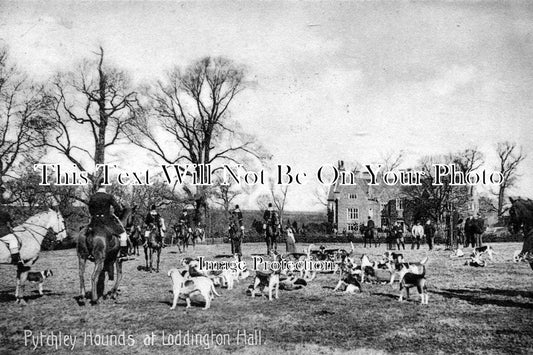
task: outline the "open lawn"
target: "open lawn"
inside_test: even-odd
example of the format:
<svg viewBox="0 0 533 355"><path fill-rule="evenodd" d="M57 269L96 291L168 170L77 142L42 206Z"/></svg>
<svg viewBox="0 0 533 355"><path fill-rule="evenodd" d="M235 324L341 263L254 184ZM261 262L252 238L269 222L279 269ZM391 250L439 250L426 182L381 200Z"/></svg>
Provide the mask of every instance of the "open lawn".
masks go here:
<svg viewBox="0 0 533 355"><path fill-rule="evenodd" d="M28 306L20 306L14 303L15 268L4 264L0 276L0 352L8 354L72 353L126 354L193 353L208 351L214 353L238 352L255 354L308 353L457 353L532 354L533 347L533 272L527 264L511 263L512 252L522 246L517 243L494 244L495 260L483 269L464 266L464 258L450 259L450 252L442 249L427 253L427 245L418 251L405 250L404 254L407 261L418 261L428 254L429 305L420 305L416 290L412 290L410 301L398 302L398 285L365 285L362 294L348 295L332 290L337 282L337 276L322 273L303 290L281 291L279 300L268 301L266 297L251 298L245 291L252 278L238 284L234 290L216 289L222 296L214 299L211 310L204 311L199 305L185 312L185 301L181 301L175 310L170 311L171 283L166 271L178 264L184 256L201 255L211 258L218 254L229 254L230 245L201 245L185 254L177 254L177 246L163 249L161 272L151 274L137 269L144 264L144 255L124 264L125 273L118 300L104 300L100 305L80 307L75 300L79 290L76 250L43 252L33 270L53 269L55 276L45 281L45 296L39 298L36 286L27 286ZM52 338L43 338L34 351L30 334L34 336L56 334L76 336L76 344L60 344L46 343ZM265 253L265 244L243 244L247 262L251 253ZM367 253L373 261L385 251L384 247L364 249L358 246L357 255ZM167 345L169 334L181 341L181 345ZM253 344L243 344L243 337L235 337L245 331ZM194 345L183 345L188 338ZM298 245L299 251L308 245ZM350 245L340 245L348 250Z"/></svg>

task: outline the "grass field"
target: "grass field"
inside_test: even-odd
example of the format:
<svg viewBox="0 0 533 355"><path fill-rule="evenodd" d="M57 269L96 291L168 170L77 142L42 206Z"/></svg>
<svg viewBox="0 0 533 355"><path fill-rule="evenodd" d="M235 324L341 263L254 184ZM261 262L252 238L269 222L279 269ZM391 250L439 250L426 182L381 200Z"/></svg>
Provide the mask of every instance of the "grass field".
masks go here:
<svg viewBox="0 0 533 355"><path fill-rule="evenodd" d="M521 247L518 243L494 244L497 254L493 263L484 268L464 267L464 259L449 259L449 251L437 250L428 254L429 306L420 305L418 296L414 290L409 301L398 303L398 285L366 285L362 294L346 295L332 290L338 280L331 274L321 274L304 289L295 291L280 291L280 298L271 302L265 297L250 298L245 291L252 279L242 282L233 290L217 289L223 296L214 299L211 310L204 311L199 305L185 312L185 301L180 301L176 310L170 311L171 282L165 273L186 255L203 255L207 257L229 252L229 245L201 245L185 254L177 254L176 247L164 248L162 255L162 271L156 275L137 270L144 262L144 257L125 263L125 272L118 301L106 300L98 306L79 307L74 299L78 294L78 274L75 250L43 252L34 270L53 269L54 277L45 281L45 296L39 297L35 286L27 286L28 306L17 306L14 301L15 267L2 265L0 293L0 353L12 354L70 353L93 354L196 353L206 351L214 354L232 352L256 354L309 353L416 353L420 354L451 353L531 354L533 350L533 271L525 264L515 264L510 261L513 251ZM76 337L74 351L69 344L46 344L47 338L33 350L30 332L33 336L59 334ZM406 260L417 261L427 254L427 246L421 251L405 251ZM366 252L374 260L385 251L383 247L367 249L357 248L358 255ZM245 255L264 252L264 244L244 244ZM248 333L250 344L237 343L236 334ZM182 345L169 345L168 333L182 340ZM183 345L188 338L196 345ZM298 245L299 250L307 245Z"/></svg>

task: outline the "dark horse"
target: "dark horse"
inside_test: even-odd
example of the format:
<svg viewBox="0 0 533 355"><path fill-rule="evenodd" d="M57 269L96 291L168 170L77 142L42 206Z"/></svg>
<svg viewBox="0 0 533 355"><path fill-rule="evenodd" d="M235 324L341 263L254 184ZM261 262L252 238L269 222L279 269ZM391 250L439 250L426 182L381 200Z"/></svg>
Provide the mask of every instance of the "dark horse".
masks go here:
<svg viewBox="0 0 533 355"><path fill-rule="evenodd" d="M277 238L279 234L279 227L269 224L263 223L257 220L253 220L252 227L256 230L258 234L264 236L267 246L267 255L270 255L272 250L277 251Z"/></svg>
<svg viewBox="0 0 533 355"><path fill-rule="evenodd" d="M231 249L232 255L242 255L242 250L241 245L243 238L243 233L237 224L233 222L230 222L229 231L229 238L231 242Z"/></svg>
<svg viewBox="0 0 533 355"><path fill-rule="evenodd" d="M129 254L140 256L139 249L139 245L142 244L142 235L139 221L138 220L138 215L134 212L136 212L137 206L136 205L132 208L132 212L127 219L124 226L127 232L128 232L128 236Z"/></svg>
<svg viewBox="0 0 533 355"><path fill-rule="evenodd" d="M176 237L177 241L178 249L180 253L184 252L187 247L188 247L190 239L190 234L187 228L184 224L177 224L173 227Z"/></svg>
<svg viewBox="0 0 533 355"><path fill-rule="evenodd" d="M363 234L364 247L366 248L367 240L370 247L372 246L372 242L374 242L376 248L377 246L378 248L378 241L376 237L377 236L376 229L374 228L369 228L365 226L363 226L362 228L361 226L361 231Z"/></svg>
<svg viewBox="0 0 533 355"><path fill-rule="evenodd" d="M153 259L155 253L157 256L156 268L155 271L159 272L160 257L162 246L162 237L158 227L154 226L150 231L149 235L144 245L144 250L146 262L146 269L150 272L154 271L153 264Z"/></svg>
<svg viewBox="0 0 533 355"><path fill-rule="evenodd" d="M509 211L510 219L509 228L511 232L517 233L522 229L524 236L524 241L522 250L520 254L526 257L526 259L529 263L531 268L533 269L533 201L529 199L523 199L519 198L515 200L510 199L512 205Z"/></svg>
<svg viewBox="0 0 533 355"><path fill-rule="evenodd" d="M116 267L116 278L115 283L112 289L108 294L114 300L118 295L118 286L122 277L122 261L117 257L120 246L119 237L115 235L110 235L108 228L101 223L95 223L92 227L92 231L88 237L86 234L87 226L80 232L77 245L77 251L79 263L80 291L79 301L80 306L85 304L85 283L84 276L86 264L90 254L94 257L95 267L91 279L92 288L91 293L91 304L97 304L99 299L104 295L105 277L106 271L110 280L115 278L115 272L114 267ZM124 208L120 219L123 225L133 212L132 208Z"/></svg>

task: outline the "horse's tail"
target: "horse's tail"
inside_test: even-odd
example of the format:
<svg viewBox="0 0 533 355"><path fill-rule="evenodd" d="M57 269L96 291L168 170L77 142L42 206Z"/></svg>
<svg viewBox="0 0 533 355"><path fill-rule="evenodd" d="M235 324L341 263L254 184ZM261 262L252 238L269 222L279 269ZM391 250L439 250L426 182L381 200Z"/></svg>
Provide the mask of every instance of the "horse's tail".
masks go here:
<svg viewBox="0 0 533 355"><path fill-rule="evenodd" d="M114 262L110 260L106 259L104 263L103 271L108 273L108 278L110 281L114 280Z"/></svg>

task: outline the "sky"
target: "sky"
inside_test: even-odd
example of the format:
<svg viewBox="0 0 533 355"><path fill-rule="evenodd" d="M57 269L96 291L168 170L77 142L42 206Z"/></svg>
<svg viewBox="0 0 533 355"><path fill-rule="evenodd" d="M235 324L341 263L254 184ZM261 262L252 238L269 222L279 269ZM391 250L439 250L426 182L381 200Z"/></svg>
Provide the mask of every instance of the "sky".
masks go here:
<svg viewBox="0 0 533 355"><path fill-rule="evenodd" d="M520 179L511 194L533 197L533 123L533 5L527 2L463 1L394 2L388 1L248 1L244 2L200 1L175 2L137 1L106 1L12 2L0 1L0 45L7 45L16 64L37 80L46 80L56 72L71 69L84 58L91 58L99 45L103 46L110 63L129 72L136 83L144 83L159 77L174 65L185 66L206 55L227 57L246 67L248 87L236 99L231 109L231 118L239 122L244 131L253 134L273 155L273 164L290 164L294 170L314 174L320 166L341 160L364 163L380 162L384 154L404 150L406 166L413 165L421 155L446 153L475 146L486 155L485 169L492 172L496 164L495 143L507 140L517 142L528 156L519 169ZM290 186L287 210L324 210L313 193L317 186L311 178L308 186ZM254 196L240 200L245 207L254 207Z"/></svg>

